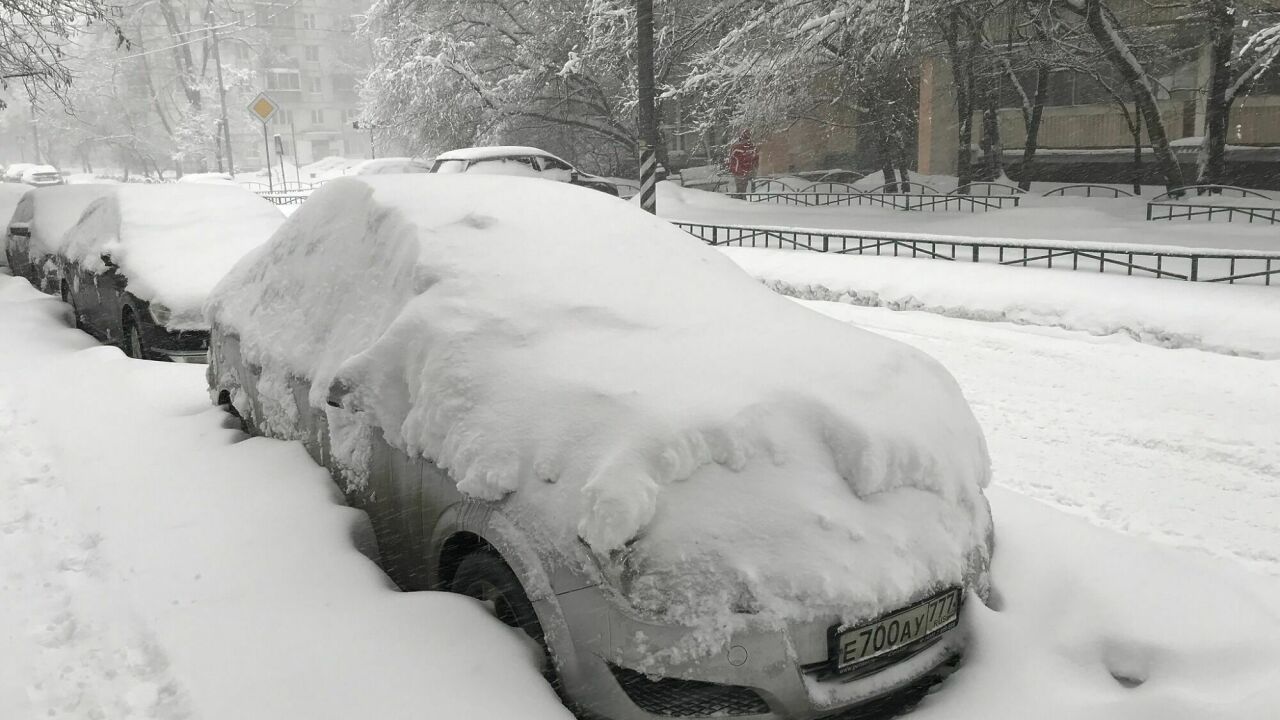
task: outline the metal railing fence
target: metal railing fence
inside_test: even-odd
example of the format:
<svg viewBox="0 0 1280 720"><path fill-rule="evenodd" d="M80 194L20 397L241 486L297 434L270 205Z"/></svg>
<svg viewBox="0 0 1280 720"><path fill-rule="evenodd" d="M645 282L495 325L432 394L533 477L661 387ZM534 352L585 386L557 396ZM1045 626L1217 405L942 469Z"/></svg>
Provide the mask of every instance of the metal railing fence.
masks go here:
<svg viewBox="0 0 1280 720"><path fill-rule="evenodd" d="M1280 252L1192 249L1168 246L990 238L937 235L916 235L884 232L727 225L672 220L673 224L713 246L776 248L828 253L904 257L1081 271L1121 273L1125 275L1198 282L1272 284L1272 279L1280 275Z"/></svg>

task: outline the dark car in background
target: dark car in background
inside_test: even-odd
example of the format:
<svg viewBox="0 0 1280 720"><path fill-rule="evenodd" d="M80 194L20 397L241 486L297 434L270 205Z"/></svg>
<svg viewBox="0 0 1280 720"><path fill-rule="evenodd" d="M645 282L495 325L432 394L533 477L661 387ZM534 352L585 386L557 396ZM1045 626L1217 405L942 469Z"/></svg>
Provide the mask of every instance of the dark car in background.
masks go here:
<svg viewBox="0 0 1280 720"><path fill-rule="evenodd" d="M6 259L13 275L25 278L37 289L50 294L59 294L61 264L59 260L67 231L77 222L85 208L98 199L114 191L117 186L113 184L77 184L32 189L22 185L25 191L7 221L5 249Z"/></svg>
<svg viewBox="0 0 1280 720"><path fill-rule="evenodd" d="M207 293L234 263L269 237L285 218L274 205L250 192L235 186L181 184L125 185L91 203L62 242L59 294L73 309L76 325L105 343L118 345L129 357L187 362L205 362L208 346L208 326L201 311Z"/></svg>

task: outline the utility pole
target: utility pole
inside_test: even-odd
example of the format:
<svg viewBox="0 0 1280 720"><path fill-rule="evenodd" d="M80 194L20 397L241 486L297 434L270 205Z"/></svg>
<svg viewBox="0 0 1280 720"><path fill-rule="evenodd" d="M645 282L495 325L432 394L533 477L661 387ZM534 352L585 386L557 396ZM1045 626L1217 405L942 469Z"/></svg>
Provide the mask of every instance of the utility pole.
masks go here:
<svg viewBox="0 0 1280 720"><path fill-rule="evenodd" d="M34 103L30 105L30 112L34 151L34 159L36 164L42 163L39 140L38 125L35 114L35 108Z"/></svg>
<svg viewBox="0 0 1280 720"><path fill-rule="evenodd" d="M290 129L292 153L293 155L295 167L295 180L297 181L299 188L301 187L300 172L300 162L297 150L295 127L291 120L291 116L289 116L290 121L289 125Z"/></svg>
<svg viewBox="0 0 1280 720"><path fill-rule="evenodd" d="M226 152L228 173L234 178L235 173L230 132L226 108L226 99L216 22L213 12L211 9L207 15L211 36L211 40L215 61L220 103L222 134L222 142Z"/></svg>
<svg viewBox="0 0 1280 720"><path fill-rule="evenodd" d="M653 0L636 0L637 34L638 108L638 128L640 139L640 153L641 187L640 191L641 207L651 213L656 213L656 167L655 152L658 140L654 95L653 20Z"/></svg>

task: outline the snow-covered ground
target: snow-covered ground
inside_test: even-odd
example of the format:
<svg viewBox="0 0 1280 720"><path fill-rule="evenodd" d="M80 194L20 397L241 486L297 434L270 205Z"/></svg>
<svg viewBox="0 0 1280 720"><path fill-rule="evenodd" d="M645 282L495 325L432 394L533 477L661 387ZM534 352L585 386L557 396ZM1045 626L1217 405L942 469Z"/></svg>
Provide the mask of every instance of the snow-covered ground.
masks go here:
<svg viewBox="0 0 1280 720"><path fill-rule="evenodd" d="M1172 348L1198 348L1226 354L1280 359L1280 287L1192 283L1089 272L1065 272L1046 269L888 257L827 254L773 249L724 247L720 250L753 276L780 293L797 298L903 310L920 310L952 317L1064 328L1099 335L1123 334L1149 344Z"/></svg>
<svg viewBox="0 0 1280 720"><path fill-rule="evenodd" d="M66 327L62 305L0 274L0 593L0 717L254 718L567 717L512 634L464 599L433 593L400 594L356 548L360 516L340 506L329 480L298 445L245 437L208 405L201 368L131 360ZM940 360L957 377L987 434L997 484L989 490L997 531L992 609L971 601L965 611L976 635L966 663L911 717L1105 720L1250 719L1280 716L1280 545L1275 518L1280 517L1280 362L1144 344L1126 337L809 301L818 311L915 345Z"/></svg>
<svg viewBox="0 0 1280 720"><path fill-rule="evenodd" d="M1146 203L1153 196L1126 198L1103 198L1023 196L1020 206L984 212L953 211L905 211L873 206L803 207L761 202L746 202L720 194L679 187L667 181L658 185L658 212L663 217L694 222L955 235L985 238L1009 238L1161 245L1185 247L1280 251L1280 236L1275 225L1239 222L1169 221L1146 221Z"/></svg>
<svg viewBox="0 0 1280 720"><path fill-rule="evenodd" d="M524 642L470 600L446 593L399 593L352 540L363 533L363 515L344 506L329 478L297 444L246 437L209 403L202 366L132 361L66 326L65 307L6 274L0 276L0 645L0 718L260 718L267 720L338 718L492 717L567 718Z"/></svg>

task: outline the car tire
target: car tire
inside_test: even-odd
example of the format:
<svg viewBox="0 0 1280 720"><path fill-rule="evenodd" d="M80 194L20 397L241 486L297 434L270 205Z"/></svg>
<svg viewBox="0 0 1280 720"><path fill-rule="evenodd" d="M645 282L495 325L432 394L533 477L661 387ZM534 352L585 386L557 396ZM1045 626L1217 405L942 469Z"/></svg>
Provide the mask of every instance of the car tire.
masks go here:
<svg viewBox="0 0 1280 720"><path fill-rule="evenodd" d="M126 312L123 317L122 322L123 332L122 336L123 350L128 357L136 359L145 359L145 350L140 329L132 313Z"/></svg>
<svg viewBox="0 0 1280 720"><path fill-rule="evenodd" d="M477 599L489 605L497 618L509 626L520 630L541 648L543 655L542 671L545 678L559 691L558 675L540 621L517 576L505 562L492 551L476 551L464 557L460 563L450 585L451 591Z"/></svg>

